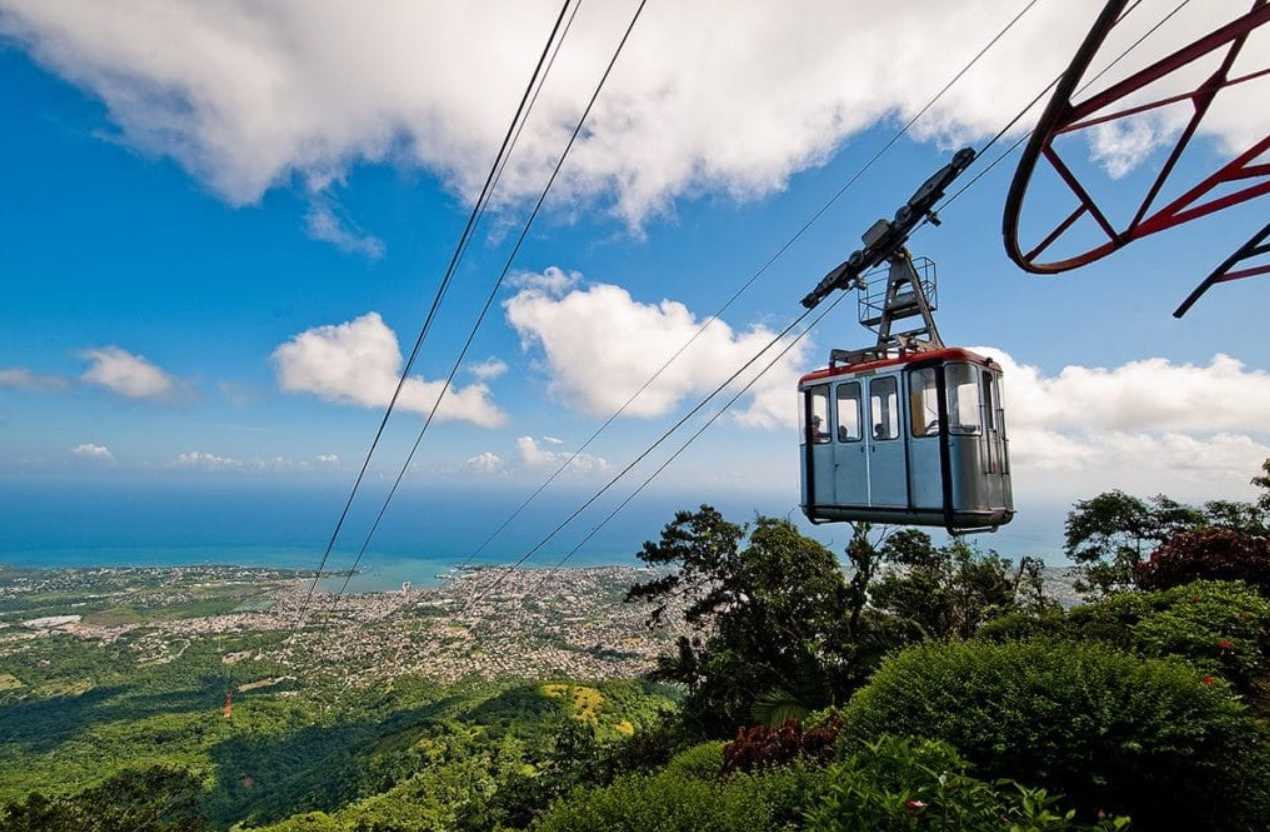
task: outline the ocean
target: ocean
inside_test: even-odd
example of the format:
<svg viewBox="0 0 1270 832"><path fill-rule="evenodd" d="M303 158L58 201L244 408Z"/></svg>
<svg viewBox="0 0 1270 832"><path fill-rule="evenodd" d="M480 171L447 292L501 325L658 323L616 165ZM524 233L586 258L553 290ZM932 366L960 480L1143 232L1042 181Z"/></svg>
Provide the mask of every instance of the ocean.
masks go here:
<svg viewBox="0 0 1270 832"><path fill-rule="evenodd" d="M347 492L345 483L300 483L227 476L207 481L122 479L85 482L55 479L0 479L0 563L23 567L162 566L212 564L312 569L318 565ZM504 484L486 488L405 488L394 501L349 586L356 591L398 589L405 580L418 587L435 584L440 574L469 560L480 549L475 565L511 564L536 545L585 497L578 488L546 493L484 548L480 547L524 499L525 488ZM701 495L653 494L635 501L569 560L570 566L635 565L642 541L655 538L677 509L696 509ZM365 489L347 520L327 565L328 570L344 570L353 562L384 491L374 483ZM627 493L621 491L604 497L524 563L526 567L552 567ZM713 502L733 522L751 522L757 511L802 520L789 497L731 496ZM1040 542L1051 538L1018 521L997 534L978 537L975 542L1008 555L1043 552ZM845 525L801 526L805 531L840 552L850 533Z"/></svg>

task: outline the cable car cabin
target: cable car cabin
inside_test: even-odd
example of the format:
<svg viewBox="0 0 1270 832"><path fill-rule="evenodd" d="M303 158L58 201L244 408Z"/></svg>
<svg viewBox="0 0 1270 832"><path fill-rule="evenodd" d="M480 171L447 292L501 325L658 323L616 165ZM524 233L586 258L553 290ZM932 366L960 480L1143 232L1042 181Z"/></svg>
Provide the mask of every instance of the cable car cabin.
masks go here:
<svg viewBox="0 0 1270 832"><path fill-rule="evenodd" d="M942 526L952 533L992 530L1011 521L1014 514L1003 409L1000 396L1002 368L991 360L964 349L946 348L836 366L813 372L800 379L802 426L802 510L812 522L847 521Z"/></svg>

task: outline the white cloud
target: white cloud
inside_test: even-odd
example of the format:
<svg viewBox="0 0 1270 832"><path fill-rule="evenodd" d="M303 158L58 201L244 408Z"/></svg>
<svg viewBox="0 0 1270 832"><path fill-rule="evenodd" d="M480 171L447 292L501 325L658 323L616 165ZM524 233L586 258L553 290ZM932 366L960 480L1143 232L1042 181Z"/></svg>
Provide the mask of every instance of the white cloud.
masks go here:
<svg viewBox="0 0 1270 832"><path fill-rule="evenodd" d="M318 198L313 201L305 218L307 234L314 239L330 243L345 252L359 254L373 260L381 259L386 251L383 241L354 227L344 218L338 216L329 201Z"/></svg>
<svg viewBox="0 0 1270 832"><path fill-rule="evenodd" d="M396 335L376 312L371 312L346 323L316 327L300 333L278 347L272 355L280 388L285 391L312 393L327 401L371 407L385 407L390 400L400 377L403 360ZM504 423L507 416L493 403L486 384L475 383L465 387L451 386L437 413L438 421L460 420L484 427L495 427ZM411 376L405 383L397 403L398 408L423 414L429 412L442 388L443 381L426 381L422 376Z"/></svg>
<svg viewBox="0 0 1270 832"><path fill-rule="evenodd" d="M545 435L541 438L544 442L555 445L560 445L564 444L564 440L553 436Z"/></svg>
<svg viewBox="0 0 1270 832"><path fill-rule="evenodd" d="M1243 493L1249 479L1270 451L1270 372L1250 369L1234 358L1219 354L1206 365L1177 364L1161 358L1143 359L1111 368L1068 366L1050 376L996 348L973 348L996 359L1005 370L1004 398L1012 464L1020 492L1056 493L1066 498L1115 487L1141 492L1163 491L1183 498L1198 499Z"/></svg>
<svg viewBox="0 0 1270 832"><path fill-rule="evenodd" d="M1109 122L1093 128L1091 134L1092 145L1091 156L1102 165L1112 179L1120 179L1129 173L1147 156L1166 142L1172 130L1165 130L1157 120L1143 117L1135 117L1121 121Z"/></svg>
<svg viewBox="0 0 1270 832"><path fill-rule="evenodd" d="M554 451L541 447L532 436L520 436L515 441L523 464L530 467L558 467L573 457L573 453L566 450ZM569 470L580 473L589 473L607 470L609 465L606 459L581 452L572 460Z"/></svg>
<svg viewBox="0 0 1270 832"><path fill-rule="evenodd" d="M143 357L128 352L115 345L86 350L82 354L91 364L81 377L83 381L105 387L118 394L132 398L160 398L170 395L176 388L176 382L173 377Z"/></svg>
<svg viewBox="0 0 1270 832"><path fill-rule="evenodd" d="M317 462L323 465L338 466L340 461L338 456L334 454L321 454L316 457Z"/></svg>
<svg viewBox="0 0 1270 832"><path fill-rule="evenodd" d="M484 381L492 380L500 377L506 373L509 368L505 362L495 357L492 357L481 362L469 365L466 370L479 380Z"/></svg>
<svg viewBox="0 0 1270 832"><path fill-rule="evenodd" d="M579 285L582 279L582 273L575 271L567 272L555 266L549 266L541 273L523 271L512 275L506 282L511 288L536 290L550 296L560 296Z"/></svg>
<svg viewBox="0 0 1270 832"><path fill-rule="evenodd" d="M197 451L192 451L179 454L175 461L176 465L181 466L214 469L236 469L244 467L243 461L232 457L223 457L212 453Z"/></svg>
<svg viewBox="0 0 1270 832"><path fill-rule="evenodd" d="M0 0L0 31L19 42L45 66L102 99L126 143L171 158L232 204L255 202L269 188L299 177L315 193L342 179L356 163L385 161L432 170L468 199L474 199L556 9L551 2L379 3L373 15L356 5L277 0L264 10L247 0L90 3ZM716 2L655 5L646 9L557 188L557 200L571 209L598 194L621 219L634 225L683 196L717 191L742 200L783 188L793 173L821 163L849 137L884 119L907 120L1021 5L996 0L805 2L793 13L763 0ZM1103 3L1098 0L1038 4L916 127L915 136L947 142L991 134L1065 66ZM599 3L583 7L501 184L505 198L523 198L540 187L635 4ZM1217 22L1247 12L1248 0L1210 0L1189 5L1107 77L1108 82L1159 57ZM1270 110L1259 105L1265 87L1253 82L1223 91L1202 129L1234 144L1265 135ZM1103 53L1113 56L1163 15L1158 5L1146 4L1114 32ZM1253 39L1234 71L1265 65L1266 43ZM1149 117L1163 128L1176 131L1180 114L1165 109ZM1201 61L1185 73L1192 86L1212 67Z"/></svg>
<svg viewBox="0 0 1270 832"><path fill-rule="evenodd" d="M71 453L76 456L110 462L114 462L114 456L107 446L90 443L83 443L71 449Z"/></svg>
<svg viewBox="0 0 1270 832"><path fill-rule="evenodd" d="M624 288L607 284L595 284L559 297L537 288L524 288L505 303L507 319L519 334L524 348L542 350L552 390L569 405L596 416L606 415L622 405L666 360L700 328L702 322L682 304L668 299L651 305L636 301ZM708 393L770 341L775 333L761 326L738 333L721 320L714 320L679 358L629 406L627 415L652 418L672 411L683 399ZM796 409L791 392L800 367L807 362L810 348L804 339L751 389L736 417L744 424L761 428L796 423ZM754 364L751 373L756 373L779 351L779 345ZM752 375L742 375L740 382L745 383Z"/></svg>
<svg viewBox="0 0 1270 832"><path fill-rule="evenodd" d="M40 375L20 366L10 368L0 368L0 388L10 388L40 390L56 390L65 388L67 384L66 380L56 376Z"/></svg>
<svg viewBox="0 0 1270 832"><path fill-rule="evenodd" d="M492 474L501 471L504 467L505 463L502 457L495 453L486 451L469 458L465 461L465 468L470 471L485 474Z"/></svg>

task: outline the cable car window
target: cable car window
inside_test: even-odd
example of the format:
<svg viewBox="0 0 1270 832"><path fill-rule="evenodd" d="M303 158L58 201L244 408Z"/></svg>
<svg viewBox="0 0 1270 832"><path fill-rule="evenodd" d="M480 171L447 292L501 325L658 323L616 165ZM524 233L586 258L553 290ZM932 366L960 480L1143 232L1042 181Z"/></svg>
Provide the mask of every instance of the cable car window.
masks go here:
<svg viewBox="0 0 1270 832"><path fill-rule="evenodd" d="M892 376L872 379L869 384L871 421L871 437L876 440L886 440L898 438L899 428L897 378Z"/></svg>
<svg viewBox="0 0 1270 832"><path fill-rule="evenodd" d="M990 431L995 428L994 378L991 372L985 370L982 374L983 420L985 428Z"/></svg>
<svg viewBox="0 0 1270 832"><path fill-rule="evenodd" d="M978 432L980 424L980 398L978 376L975 368L966 364L950 364L945 367L945 382L950 433L973 434Z"/></svg>
<svg viewBox="0 0 1270 832"><path fill-rule="evenodd" d="M861 427L861 391L859 382L841 383L837 388L837 436L839 442L851 442L858 441L862 438Z"/></svg>
<svg viewBox="0 0 1270 832"><path fill-rule="evenodd" d="M911 425L912 435L916 437L937 436L939 432L939 417L937 376L934 367L912 371L909 376Z"/></svg>
<svg viewBox="0 0 1270 832"><path fill-rule="evenodd" d="M1005 423L1003 405L1000 386L1000 375L994 375L992 381L992 392L994 407L993 415L995 428L1004 436L1005 434Z"/></svg>
<svg viewBox="0 0 1270 832"><path fill-rule="evenodd" d="M809 390L808 395L810 400L811 418L808 434L815 444L822 444L830 442L831 436L829 429L828 385L820 385Z"/></svg>

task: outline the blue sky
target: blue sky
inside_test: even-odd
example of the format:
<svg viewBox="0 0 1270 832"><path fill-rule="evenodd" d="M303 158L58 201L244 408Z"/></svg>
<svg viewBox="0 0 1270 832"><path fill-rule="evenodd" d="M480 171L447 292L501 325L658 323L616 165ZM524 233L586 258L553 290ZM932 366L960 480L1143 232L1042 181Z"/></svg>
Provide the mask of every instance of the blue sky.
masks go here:
<svg viewBox="0 0 1270 832"><path fill-rule="evenodd" d="M381 412L336 396L286 390L274 351L302 333L377 312L402 343L411 341L467 213L465 171L485 165L499 129L477 130L471 153L447 139L441 150L342 153L319 174L296 160L245 199L234 166L157 143L100 77L111 56L76 61L73 46L55 44L36 14L16 9L0 31L0 122L6 198L0 201L0 369L26 373L0 390L0 472L13 548L142 544L310 545L324 536ZM1018 396L1027 396L1016 439L1018 522L987 543L1012 551L1052 548L1066 503L1108 487L1169 491L1189 499L1243 495L1268 442L1270 342L1264 328L1270 280L1218 287L1181 323L1169 313L1203 275L1262 223L1265 199L1141 242L1088 268L1057 278L1027 277L1006 259L1000 241L1001 208L1013 163L996 168L911 245L939 263L942 331L947 342L1000 349L1021 366ZM542 217L516 262L520 271L578 273L576 286L538 297L543 310L562 316L566 296L604 284L623 288L633 304L682 303L698 320L711 312L891 135L909 103L898 101L810 150L798 150L784 175L693 180L630 209L630 190L603 176L576 185ZM547 355L547 339L566 334L515 327L501 305L478 335L469 363L497 359L508 370L488 380L487 400L505 416L496 428L449 420L431 431L383 543L397 552L439 546L458 552L551 469L516 443L523 436L548 455L575 447L599 421L623 349L671 349L678 344L635 345L621 332L568 355ZM954 139L982 141L991 112L930 135L901 141L724 316L737 339L750 327L782 328L806 290L857 245L859 234L877 217L890 214L946 157ZM600 551L620 551L656 531L674 506L716 501L743 516L753 509L785 513L797 502L796 432L787 423L759 415L749 422L724 419L668 473L632 516L595 542ZM415 371L430 381L444 376L507 252L525 205L518 178L465 261ZM563 513L571 499L604 480L708 388L694 375L655 416L623 419L589 451L606 462L567 477L499 550L509 554ZM131 395L83 376L95 365L87 351L111 347L143 359L163 374L162 394ZM846 303L813 336L795 371L822 364L828 347L858 345L867 339ZM1074 160L1122 211L1162 151L1147 149L1140 166L1113 183L1087 151ZM373 470L370 505L418 428L417 413L395 417ZM1222 137L1204 136L1178 172L1193 181L1230 155ZM346 244L319 237L308 217L328 209ZM455 519L460 505L479 506L480 523ZM1041 183L1034 199L1065 198L1052 183ZM527 297L524 278L499 301ZM487 471L473 462L483 453L499 458ZM983 37L958 46L968 56ZM724 356L744 352L728 340ZM547 325L569 330L566 316Z"/></svg>

